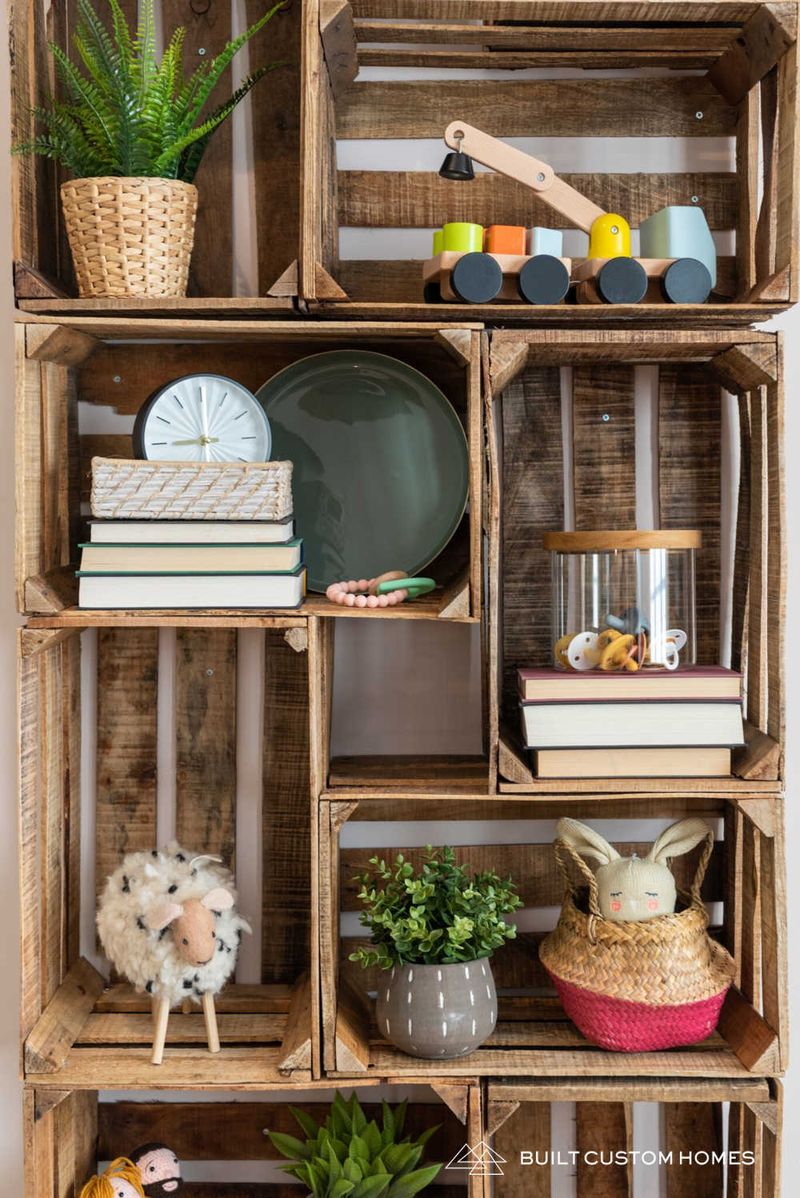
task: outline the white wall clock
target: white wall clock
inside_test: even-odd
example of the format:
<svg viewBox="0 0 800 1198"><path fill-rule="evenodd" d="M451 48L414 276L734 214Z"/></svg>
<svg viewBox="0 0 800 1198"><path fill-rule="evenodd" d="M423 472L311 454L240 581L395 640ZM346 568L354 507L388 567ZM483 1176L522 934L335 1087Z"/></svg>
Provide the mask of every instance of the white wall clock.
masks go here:
<svg viewBox="0 0 800 1198"><path fill-rule="evenodd" d="M133 432L133 449L137 458L150 460L266 462L270 459L272 438L268 419L260 403L248 389L230 378L212 374L195 374L178 378L156 391L144 404L137 415Z"/></svg>

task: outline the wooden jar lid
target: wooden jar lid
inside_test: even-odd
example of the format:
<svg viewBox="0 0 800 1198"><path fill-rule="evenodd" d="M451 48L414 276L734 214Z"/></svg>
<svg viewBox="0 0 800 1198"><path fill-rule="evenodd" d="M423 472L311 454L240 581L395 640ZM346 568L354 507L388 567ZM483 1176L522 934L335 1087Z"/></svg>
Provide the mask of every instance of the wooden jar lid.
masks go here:
<svg viewBox="0 0 800 1198"><path fill-rule="evenodd" d="M543 536L543 547L547 550L578 553L586 553L610 550L663 549L696 549L702 546L702 533L698 530L676 529L658 530L591 530L572 532L546 532Z"/></svg>

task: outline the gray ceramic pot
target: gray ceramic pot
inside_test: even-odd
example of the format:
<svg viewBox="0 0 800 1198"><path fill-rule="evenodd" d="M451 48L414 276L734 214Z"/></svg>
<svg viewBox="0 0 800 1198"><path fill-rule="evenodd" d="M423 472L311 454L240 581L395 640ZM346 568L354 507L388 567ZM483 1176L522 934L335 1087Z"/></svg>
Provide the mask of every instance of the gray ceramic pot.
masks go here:
<svg viewBox="0 0 800 1198"><path fill-rule="evenodd" d="M479 1047L494 1032L497 1016L497 997L489 959L481 959L467 964L423 965L416 964L393 968L379 977L376 1011L379 1032L404 1052L424 1059L444 1059L464 1056Z"/></svg>

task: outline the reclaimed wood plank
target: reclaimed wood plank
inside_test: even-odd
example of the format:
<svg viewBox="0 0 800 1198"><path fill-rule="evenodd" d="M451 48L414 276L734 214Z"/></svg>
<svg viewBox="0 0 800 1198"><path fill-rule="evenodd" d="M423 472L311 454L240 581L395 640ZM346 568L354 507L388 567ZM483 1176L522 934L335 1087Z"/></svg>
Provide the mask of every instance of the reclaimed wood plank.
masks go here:
<svg viewBox="0 0 800 1198"><path fill-rule="evenodd" d="M576 1146L579 1152L576 1181L578 1198L628 1198L632 1193L632 1165L624 1163L633 1146L633 1120L632 1103L600 1103L582 1102L576 1104ZM587 1163L586 1153L619 1153L623 1155L611 1164L599 1169Z"/></svg>
<svg viewBox="0 0 800 1198"><path fill-rule="evenodd" d="M39 674L39 699L38 722L40 737L40 851L39 882L41 889L41 994L43 1004L48 1004L60 987L65 971L66 945L65 874L65 811L66 807L63 727L61 723L63 688L60 651L56 647L52 652L44 653L37 658Z"/></svg>
<svg viewBox="0 0 800 1198"><path fill-rule="evenodd" d="M720 53L731 45L733 30L722 27L682 26L601 26L529 24L490 25L459 23L452 21L407 21L391 17L384 11L381 20L356 19L353 25L360 44L384 44L411 43L486 46L499 50L557 51L620 50L667 51L680 47L683 52L700 51Z"/></svg>
<svg viewBox="0 0 800 1198"><path fill-rule="evenodd" d="M158 630L150 628L131 630L102 629L98 632L97 669L97 751L96 848L96 889L99 896L108 875L116 869L125 853L156 848L156 768L158 668Z"/></svg>
<svg viewBox="0 0 800 1198"><path fill-rule="evenodd" d="M476 80L465 81L363 82L354 84L337 103L337 137L342 138L440 138L455 115L490 134L501 137L526 136L530 134L530 113L535 111L537 136L703 137L735 135L736 114L709 82L695 75L672 79L605 79L600 90L592 80L529 80L504 83Z"/></svg>
<svg viewBox="0 0 800 1198"><path fill-rule="evenodd" d="M551 609L549 557L541 545L543 532L564 527L563 468L560 374L555 367L528 368L502 394L503 479L502 552L503 685L503 706L508 712L516 708L516 671L518 667L549 665L553 662L549 623L531 618L532 613Z"/></svg>
<svg viewBox="0 0 800 1198"><path fill-rule="evenodd" d="M24 1042L43 1010L42 985L40 854L40 784L39 671L37 658L18 658L17 691L18 726L19 854L21 973L20 996L20 1033Z"/></svg>
<svg viewBox="0 0 800 1198"><path fill-rule="evenodd" d="M493 1150L505 1159L502 1185L504 1198L550 1198L552 1171L549 1156L552 1142L551 1135L551 1105L545 1102L523 1103L496 1131L492 1143ZM519 1153L522 1148L527 1151L538 1152L546 1163L523 1167L519 1162Z"/></svg>
<svg viewBox="0 0 800 1198"><path fill-rule="evenodd" d="M298 255L300 236L300 185L301 5L291 3L275 15L262 35L251 41L249 49L251 71L278 60L284 65L266 75L259 83L253 98L252 111L253 130L252 145L255 194L255 214L258 260L258 292L263 296ZM254 22L265 12L264 0L245 0L248 25Z"/></svg>
<svg viewBox="0 0 800 1198"><path fill-rule="evenodd" d="M262 982L293 982L310 959L310 807L308 681L308 654L295 652L280 632L266 631L265 638L263 777L262 805L263 847L262 904Z"/></svg>
<svg viewBox="0 0 800 1198"><path fill-rule="evenodd" d="M199 197L194 246L190 266L189 293L204 296L226 296L232 294L234 261L233 230L233 142L232 123L230 117L215 132L204 154L196 179ZM161 12L166 42L174 28L182 25L186 31L183 54L184 68L188 75L204 62L209 62L220 53L231 38L231 9L229 4L215 0L199 5L187 0L161 0ZM226 100L234 89L232 71L228 67L209 99L209 111ZM251 50L262 39L268 40L268 32L263 31L251 44Z"/></svg>
<svg viewBox="0 0 800 1198"><path fill-rule="evenodd" d="M703 548L696 553L696 605L697 659L700 664L716 664L720 659L720 554L721 476L720 454L721 402L719 386L700 365L679 366L661 365L659 376L659 417L658 421L659 467L658 505L660 512L660 526L664 528L696 528L702 532Z"/></svg>
<svg viewBox="0 0 800 1198"><path fill-rule="evenodd" d="M747 718L759 731L767 728L769 663L768 656L769 618L768 600L769 594L769 551L766 394L764 387L756 387L750 393L750 503L749 556L750 570L748 600Z"/></svg>
<svg viewBox="0 0 800 1198"><path fill-rule="evenodd" d="M187 629L178 629L176 637L175 707L176 713L176 838L189 850L220 855L230 870L235 870L236 824L236 683L237 635L235 631Z"/></svg>
<svg viewBox="0 0 800 1198"><path fill-rule="evenodd" d="M338 171L338 219L340 226L437 228L445 211L449 220L494 224L546 225L553 228L574 228L574 223L551 208L546 201L521 184L494 173L479 173L469 187L457 188L434 172L414 171L346 170ZM724 173L618 174L565 172L560 177L592 201L609 211L623 212L633 228L664 206L683 203L692 195L701 195L706 219L712 229L730 229L736 225L737 199L737 175Z"/></svg>
<svg viewBox="0 0 800 1198"><path fill-rule="evenodd" d="M782 747L785 741L786 681L785 676L786 602L786 552L785 438L784 421L784 385L781 370L783 358L783 343L779 341L779 377L777 382L768 386L766 392L766 464L767 486L767 640L766 649L768 665L767 694L767 732Z"/></svg>
<svg viewBox="0 0 800 1198"><path fill-rule="evenodd" d="M664 1103L665 1152L673 1154L666 1166L666 1198L718 1198L723 1191L723 1163L704 1159L701 1155L722 1151L719 1123L712 1103Z"/></svg>
<svg viewBox="0 0 800 1198"><path fill-rule="evenodd" d="M634 367L622 365L576 366L573 370L572 397L573 425L573 477L575 530L597 528L598 512L603 512L603 523L610 528L629 529L636 527L636 497L635 454L631 451L635 441L634 414Z"/></svg>
<svg viewBox="0 0 800 1198"><path fill-rule="evenodd" d="M50 1072L58 1070L65 1063L72 1046L78 1038L104 986L104 979L85 958L80 958L67 975L27 1038L25 1046L25 1058L26 1070L34 1072Z"/></svg>

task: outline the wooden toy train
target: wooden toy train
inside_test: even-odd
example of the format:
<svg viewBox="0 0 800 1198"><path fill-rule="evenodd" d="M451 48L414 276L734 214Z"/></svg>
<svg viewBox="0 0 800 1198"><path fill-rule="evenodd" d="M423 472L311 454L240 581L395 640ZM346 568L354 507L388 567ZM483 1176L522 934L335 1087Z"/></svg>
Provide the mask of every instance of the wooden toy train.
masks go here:
<svg viewBox="0 0 800 1198"><path fill-rule="evenodd" d="M559 304L571 294L577 303L635 304L641 301L697 304L705 302L716 283L716 250L703 210L697 206L668 206L648 217L640 226L640 256L632 257L630 224L619 214L608 213L557 176L549 165L461 121L450 123L443 138L451 149L439 172L444 178L462 181L474 179L472 159L535 190L543 201L589 235L589 256L580 260L563 256L562 232L548 228L495 225L488 227L461 222L448 223L434 234L433 257L422 265L425 302L449 301L482 304L496 300L536 304Z"/></svg>

